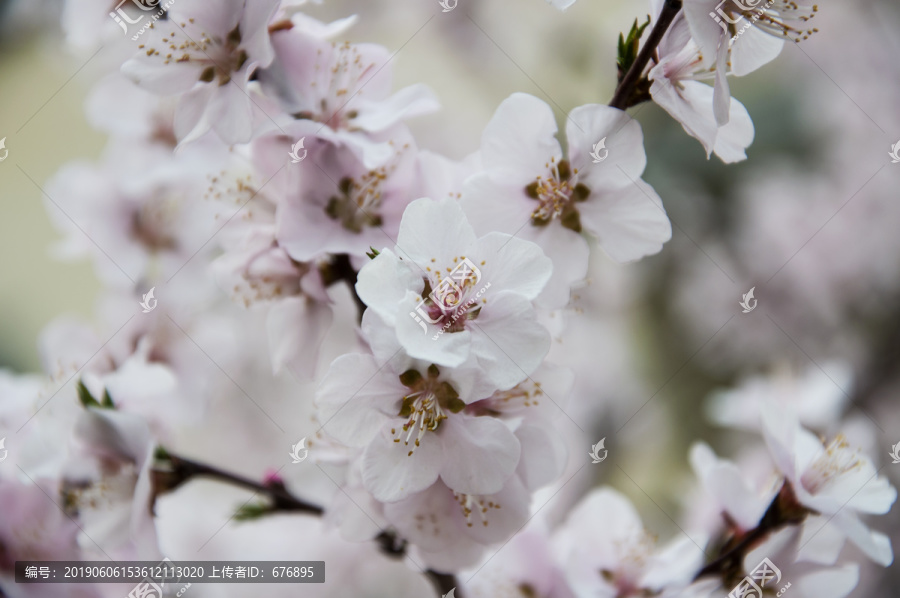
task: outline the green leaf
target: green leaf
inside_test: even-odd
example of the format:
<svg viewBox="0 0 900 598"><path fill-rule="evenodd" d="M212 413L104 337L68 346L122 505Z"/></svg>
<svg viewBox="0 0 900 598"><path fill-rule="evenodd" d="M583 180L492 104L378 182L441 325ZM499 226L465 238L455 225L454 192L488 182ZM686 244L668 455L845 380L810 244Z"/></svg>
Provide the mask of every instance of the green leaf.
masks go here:
<svg viewBox="0 0 900 598"><path fill-rule="evenodd" d="M646 23L640 24L636 18L627 36L620 34L618 42L618 54L617 63L620 79L630 69L636 58L639 52L640 44L640 40L645 30L651 22L648 14Z"/></svg>
<svg viewBox="0 0 900 598"><path fill-rule="evenodd" d="M109 389L104 389L104 395L100 405L103 408L112 409L116 408L114 403L108 390Z"/></svg>
<svg viewBox="0 0 900 598"><path fill-rule="evenodd" d="M101 404L96 400L84 384L82 380L79 380L77 384L77 391L79 402L86 408L92 407L101 408Z"/></svg>
<svg viewBox="0 0 900 598"><path fill-rule="evenodd" d="M271 507L267 504L263 503L254 503L241 506L234 515L234 519L238 521L248 521L258 519L266 515L272 511Z"/></svg>
<svg viewBox="0 0 900 598"><path fill-rule="evenodd" d="M380 252L374 248L375 247L370 246L370 251L366 252L366 255L371 259L375 259L379 254L380 256Z"/></svg>

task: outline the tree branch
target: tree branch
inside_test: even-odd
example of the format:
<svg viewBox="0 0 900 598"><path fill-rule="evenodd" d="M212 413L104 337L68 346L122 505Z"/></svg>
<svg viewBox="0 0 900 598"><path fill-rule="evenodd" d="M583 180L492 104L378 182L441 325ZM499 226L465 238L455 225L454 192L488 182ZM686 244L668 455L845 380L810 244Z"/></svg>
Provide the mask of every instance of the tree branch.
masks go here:
<svg viewBox="0 0 900 598"><path fill-rule="evenodd" d="M634 62L621 80L609 105L612 107L624 110L633 105L633 93L642 76L643 72L656 50L664 35L682 8L682 0L665 0L663 7L651 32Z"/></svg>
<svg viewBox="0 0 900 598"><path fill-rule="evenodd" d="M259 515L280 512L305 513L320 517L324 512L323 508L298 498L291 494L280 480L274 479L260 483L205 464L172 454L161 448L156 453L156 460L166 467L151 469L154 502L157 495L173 490L196 477L205 477L244 488L266 496L272 502ZM391 531L382 531L374 540L383 554L393 558L403 558L406 554L407 542ZM441 596L457 586L455 575L441 573L430 569L424 572ZM456 598L464 598L457 587Z"/></svg>

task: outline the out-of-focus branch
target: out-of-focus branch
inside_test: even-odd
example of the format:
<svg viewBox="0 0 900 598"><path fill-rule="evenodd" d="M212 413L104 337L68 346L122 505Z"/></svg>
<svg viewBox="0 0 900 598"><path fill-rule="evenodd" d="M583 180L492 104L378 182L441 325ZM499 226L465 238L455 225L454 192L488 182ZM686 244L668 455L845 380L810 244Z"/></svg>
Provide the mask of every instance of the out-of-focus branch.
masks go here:
<svg viewBox="0 0 900 598"><path fill-rule="evenodd" d="M714 575L720 576L725 580L729 580L739 577L745 556L762 541L773 532L790 525L798 525L812 512L798 502L790 483L785 481L781 489L762 517L757 527L733 538L721 548L719 556L708 564L695 576L695 580L705 576Z"/></svg>
<svg viewBox="0 0 900 598"><path fill-rule="evenodd" d="M350 290L357 306L359 321L361 322L363 314L367 307L358 295L355 287L357 280L358 273L352 266L349 255L345 254L337 254L332 256L332 261L322 266L321 270L324 283L327 287L342 281L346 283Z"/></svg>
<svg viewBox="0 0 900 598"><path fill-rule="evenodd" d="M665 0L663 7L652 30L636 58L621 80L609 105L620 110L624 110L633 105L633 95L647 65L654 55L661 40L682 7L682 0Z"/></svg>
<svg viewBox="0 0 900 598"><path fill-rule="evenodd" d="M291 494L280 480L274 479L261 483L205 464L172 454L160 448L155 455L158 466L151 470L154 498L160 494L171 491L194 478L205 477L244 488L258 493L269 499L270 504L252 511L258 516L280 512L304 513L319 516L325 512L323 508L298 498ZM383 531L373 539L384 554L393 558L402 558L406 555L407 543L391 531ZM457 586L455 576L428 569L425 573L441 596ZM464 598L457 587L456 598Z"/></svg>

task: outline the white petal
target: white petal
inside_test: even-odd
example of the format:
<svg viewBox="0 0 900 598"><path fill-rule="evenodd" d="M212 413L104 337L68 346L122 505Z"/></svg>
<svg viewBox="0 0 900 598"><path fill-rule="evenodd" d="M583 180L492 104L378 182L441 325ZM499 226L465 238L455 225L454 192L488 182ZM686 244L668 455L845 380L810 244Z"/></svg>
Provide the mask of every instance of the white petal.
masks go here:
<svg viewBox="0 0 900 598"><path fill-rule="evenodd" d="M848 539L858 547L870 558L875 562L885 567L890 566L893 561L893 554L890 539L884 534L870 530L853 512L844 510L835 515L833 521L846 535Z"/></svg>
<svg viewBox="0 0 900 598"><path fill-rule="evenodd" d="M616 261L626 262L659 252L663 244L671 238L671 225L659 197L653 189L641 180L636 182L620 190L607 192L598 197L593 195L586 201L578 205L581 216L581 222L585 229L595 235L599 243L606 253Z"/></svg>
<svg viewBox="0 0 900 598"><path fill-rule="evenodd" d="M330 328L333 318L332 310L328 305L302 297L291 297L277 302L271 307L266 323L270 352L273 365L273 373L277 374L285 365L294 373L309 378L314 374L318 358L319 348L325 335Z"/></svg>
<svg viewBox="0 0 900 598"><path fill-rule="evenodd" d="M752 26L741 34L731 46L731 68L734 76L745 76L778 57L785 43L784 39L765 32L756 26ZM741 27L746 20L737 25Z"/></svg>
<svg viewBox="0 0 900 598"><path fill-rule="evenodd" d="M441 327L421 319L417 320L418 295L410 291L391 319L395 322L397 338L404 349L411 357L439 365L454 367L461 366L468 358L471 350L472 334L469 330L441 333Z"/></svg>
<svg viewBox="0 0 900 598"><path fill-rule="evenodd" d="M796 588L800 596L814 596L818 598L846 598L856 587L859 580L859 566L854 563L849 563L839 568L827 570L821 570L808 573L792 582L791 589Z"/></svg>
<svg viewBox="0 0 900 598"><path fill-rule="evenodd" d="M550 348L550 335L538 322L531 302L514 293L502 292L490 297L477 318L467 325L472 329L472 353L489 379L502 389L511 388L537 369Z"/></svg>
<svg viewBox="0 0 900 598"><path fill-rule="evenodd" d="M476 233L482 235L493 231L514 234L521 229L523 225L530 222L532 214L539 204L525 194L523 185L503 179L497 180L488 173L480 173L473 176L466 181L459 201Z"/></svg>
<svg viewBox="0 0 900 598"><path fill-rule="evenodd" d="M440 109L440 104L434 92L424 84L414 84L396 92L386 100L378 102L358 102L354 107L358 110L358 115L353 121L354 126L370 132L376 132L383 131L405 119L435 112Z"/></svg>
<svg viewBox="0 0 900 598"><path fill-rule="evenodd" d="M635 179L641 176L646 166L646 156L643 144L643 135L640 125L625 112L605 105L590 104L577 107L571 111L566 124L568 143L568 156L573 167L579 169L579 180L583 182L595 193L605 189L621 188L629 183L629 179ZM595 164L590 155L594 145L605 138L605 147L609 153L603 161Z"/></svg>
<svg viewBox="0 0 900 598"><path fill-rule="evenodd" d="M535 490L555 480L563 473L567 460L568 451L565 443L559 435L551 432L547 429L533 425L522 425L516 432L522 451L517 472L523 483L529 490Z"/></svg>
<svg viewBox="0 0 900 598"><path fill-rule="evenodd" d="M360 270L355 288L361 299L365 304L378 313L380 317L389 324L393 324L396 318L398 306L402 303L410 290L421 292L424 286L423 277L389 249L383 249L377 257L366 265Z"/></svg>
<svg viewBox="0 0 900 598"><path fill-rule="evenodd" d="M542 100L524 93L514 93L501 103L483 132L481 146L482 156L486 171L525 184L530 183L537 175L547 173L549 161L554 157L558 163L562 156L561 147L555 137L558 130L552 109Z"/></svg>
<svg viewBox="0 0 900 598"><path fill-rule="evenodd" d="M400 226L397 244L398 255L406 259L410 259L424 267L432 264L432 258L439 264L450 264L456 258L469 252L476 240L475 233L458 203L451 199L443 199L439 201L424 198L411 202L405 210Z"/></svg>
<svg viewBox="0 0 900 598"><path fill-rule="evenodd" d="M381 368L370 355L345 354L335 360L323 378L316 392L316 404L319 416L327 433L348 446L360 448L371 442L378 442L375 438L382 426L393 419L386 413L392 402L399 402L406 390L392 374L390 367Z"/></svg>
<svg viewBox="0 0 900 598"><path fill-rule="evenodd" d="M491 282L492 289L515 292L528 299L536 298L550 278L554 266L538 245L503 233L492 232L478 240L474 254L478 261L476 265L481 272L481 286Z"/></svg>
<svg viewBox="0 0 900 598"><path fill-rule="evenodd" d="M381 433L374 438L363 454L363 479L366 487L378 501L391 502L403 499L414 493L424 490L433 484L437 479L445 458L441 442L435 432L426 432L411 455L412 441L407 446L404 441L394 442L390 431L393 425L397 432L403 431L393 422L383 426Z"/></svg>
<svg viewBox="0 0 900 598"><path fill-rule="evenodd" d="M460 493L483 495L499 492L507 480L512 476L519 461L520 449L519 441L504 423L493 417L475 417L460 414L452 415L442 423L440 433L444 442L444 448L449 454L441 470L440 476L450 489Z"/></svg>

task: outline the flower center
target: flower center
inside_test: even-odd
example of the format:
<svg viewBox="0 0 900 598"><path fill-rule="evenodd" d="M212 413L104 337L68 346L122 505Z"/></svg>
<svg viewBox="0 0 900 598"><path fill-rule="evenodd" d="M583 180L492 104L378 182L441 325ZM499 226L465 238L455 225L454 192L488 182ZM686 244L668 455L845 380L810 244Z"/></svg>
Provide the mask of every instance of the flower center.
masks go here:
<svg viewBox="0 0 900 598"><path fill-rule="evenodd" d="M840 476L861 466L862 462L859 458L857 452L852 451L844 436L839 434L826 448L824 453L804 472L801 478L802 485L809 493L814 494L824 488Z"/></svg>
<svg viewBox="0 0 900 598"><path fill-rule="evenodd" d="M338 194L330 198L325 209L326 214L332 219L340 221L344 228L354 233L361 233L364 227L381 226L382 218L378 212L382 204L381 182L388 176L383 167L364 174L359 180L349 177L342 178L338 185Z"/></svg>
<svg viewBox="0 0 900 598"><path fill-rule="evenodd" d="M205 66L198 81L209 82L216 80L220 87L230 83L232 73L239 71L249 58L247 54L241 47L241 33L238 26L228 33L224 40L217 36L201 32L194 40L182 31L172 30L169 35L161 38L163 44L164 64L189 62ZM161 50L141 44L138 48L145 49L147 56L162 56ZM181 23L181 29L187 28L187 23ZM193 25L194 19L188 20ZM163 27L167 24L161 21Z"/></svg>
<svg viewBox="0 0 900 598"><path fill-rule="evenodd" d="M354 45L345 42L339 45L333 44L334 53L331 64L321 64L322 52L318 52L316 73L327 71L329 75L327 88L321 88L315 80L309 83L311 96L319 98L318 111L305 111L294 114L295 118L313 120L327 125L335 130L357 130L352 121L358 116L357 110L345 110L355 90L359 90L356 95L362 95L361 85L377 72L375 62L364 62L364 57Z"/></svg>
<svg viewBox="0 0 900 598"><path fill-rule="evenodd" d="M808 27L809 21L814 18L818 11L818 6L805 4L792 0L732 0L727 5L726 11L732 17L731 21L733 28L738 29L744 25L741 21L743 17L762 30L774 36L789 38L796 43L807 39L814 33L818 32L817 28Z"/></svg>
<svg viewBox="0 0 900 598"><path fill-rule="evenodd" d="M558 217L562 226L577 232L581 231L580 217L575 204L586 200L590 194L590 189L583 184L578 182L578 169L572 169L567 160L562 160L557 163L554 157L546 165L550 174L546 177L540 175L531 183L525 187L525 194L539 203L538 207L532 212L532 224L536 226L545 226Z"/></svg>
<svg viewBox="0 0 900 598"><path fill-rule="evenodd" d="M483 526L487 527L489 523L489 511L502 508L500 503L492 499L487 499L481 496L454 492L454 497L460 505L468 527L473 527L473 514L477 514Z"/></svg>
<svg viewBox="0 0 900 598"><path fill-rule="evenodd" d="M481 273L472 261L464 256L458 256L453 259L454 266L443 269L429 266L425 268L429 276L424 279L424 286L418 307L411 315L417 319L417 314L430 323L440 326L443 332L458 332L464 330L467 320L476 319L486 299L480 296L491 284L479 288ZM481 261L482 267L487 262ZM432 264L437 260L432 258Z"/></svg>
<svg viewBox="0 0 900 598"><path fill-rule="evenodd" d="M400 430L392 428L395 443L403 442L408 448L412 440L413 446L409 448L408 456L412 456L426 432L438 430L442 421L447 419L449 413L459 413L465 406L455 389L448 382L439 380L440 373L438 368L433 364L428 367L425 377L416 369L407 370L399 376L401 383L411 391L402 398L398 416L406 419Z"/></svg>

